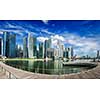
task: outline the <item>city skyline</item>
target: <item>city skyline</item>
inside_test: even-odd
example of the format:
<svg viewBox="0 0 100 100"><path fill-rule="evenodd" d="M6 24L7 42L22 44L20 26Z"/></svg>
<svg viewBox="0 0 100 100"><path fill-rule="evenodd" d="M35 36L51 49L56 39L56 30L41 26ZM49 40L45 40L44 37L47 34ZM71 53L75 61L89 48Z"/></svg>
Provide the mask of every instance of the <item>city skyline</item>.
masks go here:
<svg viewBox="0 0 100 100"><path fill-rule="evenodd" d="M22 20L19 21L15 20L16 21L10 20L6 21L8 20L3 21L4 20L0 21L0 37L2 37L3 33L3 31L5 31L9 32L13 34L16 34L16 42L17 44L22 46L23 44L23 38L28 36L28 32L29 33L35 37L37 38L37 46L38 44L38 43L43 42L46 40L48 40L50 37L52 40L52 47L55 47L57 44L57 40L60 40L66 47L70 47L70 46L74 48L75 55L76 54L77 54L81 56L83 55L96 56L97 49L98 50L100 50L99 46L100 42L100 21L86 20L82 21L78 20L79 21L72 20L66 21L68 20L48 20L50 21L42 20L44 21L36 20L24 20L26 21Z"/></svg>

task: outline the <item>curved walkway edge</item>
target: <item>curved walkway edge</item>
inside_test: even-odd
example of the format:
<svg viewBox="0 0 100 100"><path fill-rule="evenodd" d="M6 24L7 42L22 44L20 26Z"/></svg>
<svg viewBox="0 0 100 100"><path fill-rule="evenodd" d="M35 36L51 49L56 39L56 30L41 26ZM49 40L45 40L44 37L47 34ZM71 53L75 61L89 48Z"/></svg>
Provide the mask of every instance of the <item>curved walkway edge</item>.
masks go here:
<svg viewBox="0 0 100 100"><path fill-rule="evenodd" d="M50 75L42 74L34 73L26 71L25 71L11 67L12 66L7 65L2 62L0 62L0 68L4 75L5 72L6 78L13 79L99 79L100 77L100 63L98 63L98 66L92 69L78 73L71 74L57 75Z"/></svg>

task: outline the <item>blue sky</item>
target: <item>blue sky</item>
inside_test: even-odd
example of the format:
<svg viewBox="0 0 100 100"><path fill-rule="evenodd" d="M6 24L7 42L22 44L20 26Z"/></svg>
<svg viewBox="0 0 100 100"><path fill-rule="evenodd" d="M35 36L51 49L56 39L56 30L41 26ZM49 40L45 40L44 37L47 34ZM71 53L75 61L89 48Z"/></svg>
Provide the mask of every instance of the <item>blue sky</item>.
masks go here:
<svg viewBox="0 0 100 100"><path fill-rule="evenodd" d="M54 46L55 45L56 45L57 40L59 39L65 46L70 47L68 46L73 46L74 50L75 53L79 55L87 55L87 54L91 56L95 56L97 50L100 50L100 45L99 47L100 41L100 21L98 20L48 20L18 20L1 20L0 23L0 35L2 38L2 31L7 31L12 32L12 33L17 35L17 44L22 44L22 39L25 35L26 37L28 33L30 33L34 36L37 37L37 41L40 42L45 42L43 41L49 38L53 39L52 41Z"/></svg>

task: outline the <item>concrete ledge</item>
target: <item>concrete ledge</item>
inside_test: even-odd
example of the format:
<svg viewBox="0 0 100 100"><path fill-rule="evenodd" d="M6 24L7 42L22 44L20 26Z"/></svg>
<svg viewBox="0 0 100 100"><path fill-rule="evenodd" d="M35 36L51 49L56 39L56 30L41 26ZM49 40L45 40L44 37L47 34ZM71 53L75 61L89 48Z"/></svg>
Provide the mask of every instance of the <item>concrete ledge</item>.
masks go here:
<svg viewBox="0 0 100 100"><path fill-rule="evenodd" d="M5 64L2 62L0 62L0 67L4 72L5 70L5 74L9 77L6 78L10 78L23 79L99 79L100 77L100 63L98 63L98 66L92 69L85 71L77 73L70 74L58 75L52 75L42 74L34 73L26 71L20 70L22 69L17 69ZM97 64L96 62L95 64Z"/></svg>

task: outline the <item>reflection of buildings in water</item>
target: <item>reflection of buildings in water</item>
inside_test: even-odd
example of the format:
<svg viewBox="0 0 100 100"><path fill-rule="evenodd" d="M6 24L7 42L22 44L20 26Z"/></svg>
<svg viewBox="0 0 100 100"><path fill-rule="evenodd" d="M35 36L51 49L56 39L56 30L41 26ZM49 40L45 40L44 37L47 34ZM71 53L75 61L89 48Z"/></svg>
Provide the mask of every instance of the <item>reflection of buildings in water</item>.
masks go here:
<svg viewBox="0 0 100 100"><path fill-rule="evenodd" d="M42 64L42 73L45 74L45 65L43 61Z"/></svg>
<svg viewBox="0 0 100 100"><path fill-rule="evenodd" d="M54 62L54 66L53 73L58 74L56 73L61 74L63 70L63 65L62 60L55 60Z"/></svg>
<svg viewBox="0 0 100 100"><path fill-rule="evenodd" d="M47 61L49 62L45 62L45 72L48 74L52 74L54 67L54 63L51 61Z"/></svg>
<svg viewBox="0 0 100 100"><path fill-rule="evenodd" d="M28 61L24 61L20 62L22 63L23 70L24 69L28 71Z"/></svg>
<svg viewBox="0 0 100 100"><path fill-rule="evenodd" d="M33 71L34 65L34 61L30 60L28 62L28 69L29 71Z"/></svg>

